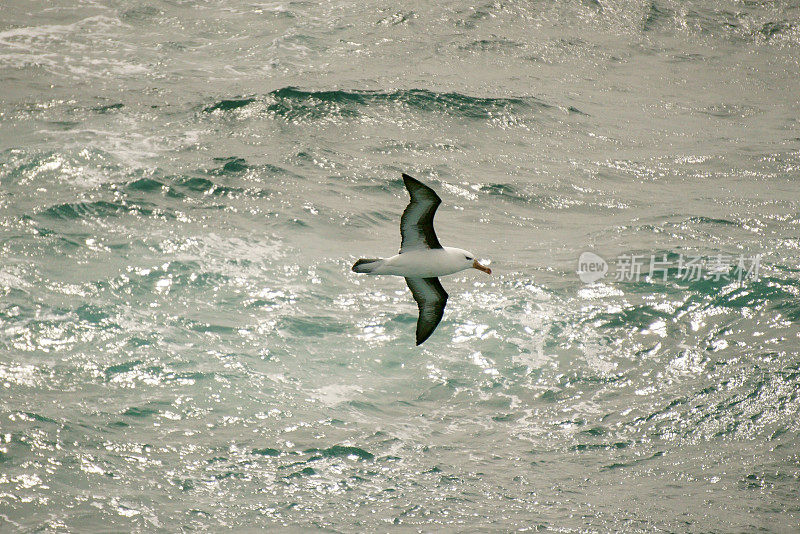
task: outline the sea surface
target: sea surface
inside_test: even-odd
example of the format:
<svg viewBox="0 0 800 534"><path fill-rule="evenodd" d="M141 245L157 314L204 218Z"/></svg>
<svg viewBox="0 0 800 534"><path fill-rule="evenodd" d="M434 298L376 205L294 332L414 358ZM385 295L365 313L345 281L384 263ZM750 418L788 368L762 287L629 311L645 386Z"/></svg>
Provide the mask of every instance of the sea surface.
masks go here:
<svg viewBox="0 0 800 534"><path fill-rule="evenodd" d="M0 531L5 532L503 532L799 532L800 514L800 2L727 0L413 2L177 0L10 1L0 5ZM494 269L491 277L472 269L441 280L450 297L443 321L428 341L415 348L416 307L402 278L358 276L349 269L356 258L394 255L399 245L399 218L407 200L400 173L405 171L435 188L443 200L435 221L441 243L470 250ZM577 261L586 252L602 277L583 282Z"/></svg>

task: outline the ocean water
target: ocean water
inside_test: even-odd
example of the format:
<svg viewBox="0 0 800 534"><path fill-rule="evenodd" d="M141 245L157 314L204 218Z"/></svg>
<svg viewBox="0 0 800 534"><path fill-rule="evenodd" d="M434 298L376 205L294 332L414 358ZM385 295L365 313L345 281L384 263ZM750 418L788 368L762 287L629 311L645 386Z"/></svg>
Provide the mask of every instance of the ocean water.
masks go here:
<svg viewBox="0 0 800 534"><path fill-rule="evenodd" d="M796 1L565 0L553 2L306 2L56 0L3 2L0 17L0 532L175 532L182 531L467 532L796 532L800 527L800 6ZM401 171L430 184L444 199L437 216L438 239L491 262L492 277L471 270L441 280L451 297L442 323L425 345L414 347L416 307L401 278L359 276L349 270L355 258L393 255L399 246L399 218L407 201ZM584 283L578 275L578 258L588 251L607 276Z"/></svg>

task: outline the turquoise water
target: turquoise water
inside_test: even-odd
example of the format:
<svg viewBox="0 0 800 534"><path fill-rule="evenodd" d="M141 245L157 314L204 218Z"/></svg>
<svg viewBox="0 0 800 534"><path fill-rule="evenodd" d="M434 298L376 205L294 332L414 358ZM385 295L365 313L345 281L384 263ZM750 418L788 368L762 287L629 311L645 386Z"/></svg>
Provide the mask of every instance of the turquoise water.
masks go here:
<svg viewBox="0 0 800 534"><path fill-rule="evenodd" d="M797 258L800 223L800 7L796 2L658 1L368 3L99 1L95 2L6 2L0 16L0 530L56 532L321 530L325 531L792 532L800 528L800 271ZM425 345L414 347L415 305L401 278L363 277L349 271L355 258L393 255L399 246L399 218L407 200L399 173L415 175L440 193L437 232L442 244L469 249L492 266L493 276L467 271L441 280L451 297L443 321ZM665 276L616 277L625 258L653 256L669 262ZM759 273L736 280L733 265L712 276L716 256L759 259ZM609 273L587 285L575 273L584 251L606 259ZM706 261L702 278L683 277L677 262L694 256Z"/></svg>

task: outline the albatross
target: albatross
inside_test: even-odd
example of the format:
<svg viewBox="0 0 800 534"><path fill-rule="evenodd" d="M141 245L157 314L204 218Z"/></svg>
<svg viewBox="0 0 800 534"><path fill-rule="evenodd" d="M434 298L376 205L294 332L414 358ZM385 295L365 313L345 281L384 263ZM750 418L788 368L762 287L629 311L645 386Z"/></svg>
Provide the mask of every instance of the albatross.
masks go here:
<svg viewBox="0 0 800 534"><path fill-rule="evenodd" d="M459 248L443 247L436 236L433 225L433 218L441 200L434 190L407 174L401 174L411 200L401 216L401 247L399 253L389 258L358 259L352 267L353 272L374 275L391 275L404 277L420 312L416 327L416 344L420 345L432 334L442 318L448 297L438 278L472 268L491 274L491 269L478 262L472 253Z"/></svg>

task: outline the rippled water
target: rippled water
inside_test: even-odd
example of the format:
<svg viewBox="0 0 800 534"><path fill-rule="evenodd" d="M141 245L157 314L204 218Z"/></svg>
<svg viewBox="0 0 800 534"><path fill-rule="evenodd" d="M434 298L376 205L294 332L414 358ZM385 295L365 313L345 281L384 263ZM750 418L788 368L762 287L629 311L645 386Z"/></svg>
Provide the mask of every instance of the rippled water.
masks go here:
<svg viewBox="0 0 800 534"><path fill-rule="evenodd" d="M800 6L795 2L570 1L461 3L245 2L100 2L5 2L0 18L0 530L60 532L299 529L351 532L392 530L605 532L609 531L790 532L800 528L800 327L800 184ZM451 296L443 322L424 346L414 348L415 306L401 278L360 277L348 269L357 257L393 254L399 245L398 219L407 199L399 173L407 172L434 186L444 201L436 220L440 240L491 260L494 276L466 272L441 280ZM759 277L685 280L675 268L661 276L616 280L613 271L623 257L761 256ZM576 273L579 255L589 250L610 261L612 272L597 283L583 284Z"/></svg>

